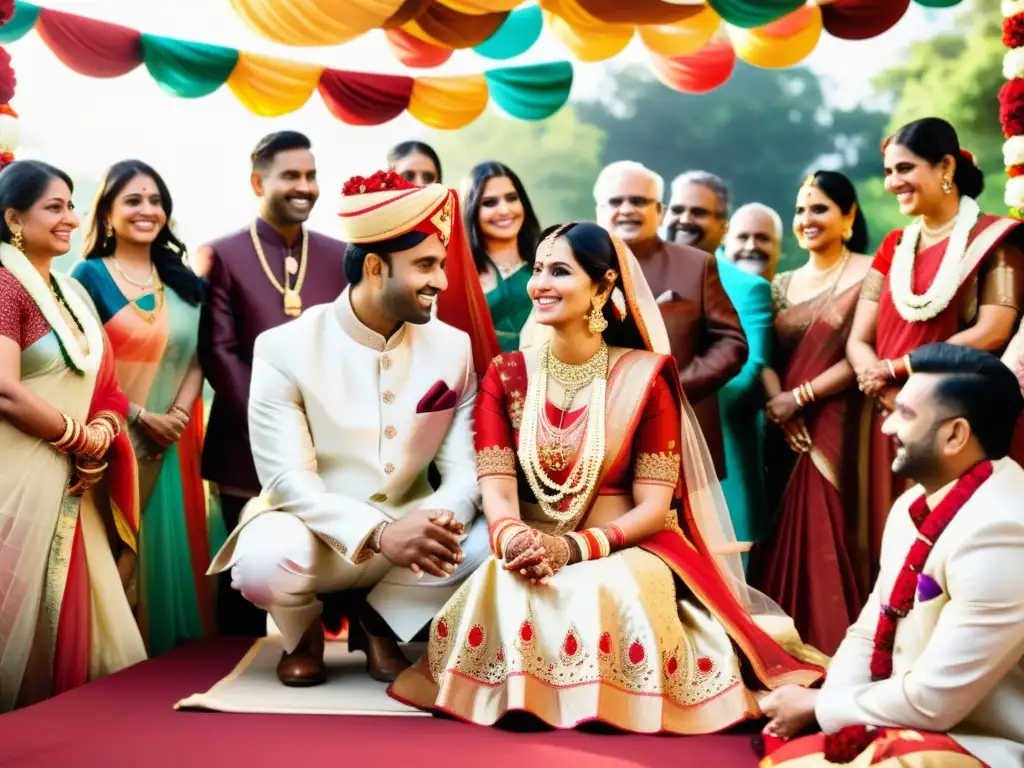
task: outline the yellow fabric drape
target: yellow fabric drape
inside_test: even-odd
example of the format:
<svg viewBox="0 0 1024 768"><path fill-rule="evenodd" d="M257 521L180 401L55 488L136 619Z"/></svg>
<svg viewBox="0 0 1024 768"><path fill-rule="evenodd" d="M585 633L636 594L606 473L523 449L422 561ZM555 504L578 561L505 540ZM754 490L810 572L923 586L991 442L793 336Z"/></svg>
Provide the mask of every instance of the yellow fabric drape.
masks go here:
<svg viewBox="0 0 1024 768"><path fill-rule="evenodd" d="M378 28L402 7L402 0L348 0L342 4L334 0L307 0L299 4L291 0L230 0L234 12L252 29L264 37L279 43L298 46L336 45L353 39L370 30Z"/></svg>
<svg viewBox="0 0 1024 768"><path fill-rule="evenodd" d="M428 127L439 129L458 129L474 121L486 108L489 98L489 91L485 77L481 75L458 77L417 78L414 83L410 99L408 110L413 117Z"/></svg>
<svg viewBox="0 0 1024 768"><path fill-rule="evenodd" d="M574 55L579 61L590 62L604 61L611 58L626 48L633 36L634 30L633 25L621 25L597 24L593 26L577 26L550 12L544 11L545 25Z"/></svg>
<svg viewBox="0 0 1024 768"><path fill-rule="evenodd" d="M522 0L439 0L441 4L461 13L478 15L511 11L522 4Z"/></svg>
<svg viewBox="0 0 1024 768"><path fill-rule="evenodd" d="M274 117L284 115L298 110L308 101L318 84L323 68L317 65L290 61L248 53L240 52L236 66L226 83L237 98L250 112L263 117Z"/></svg>
<svg viewBox="0 0 1024 768"><path fill-rule="evenodd" d="M753 65L765 68L786 68L798 64L813 52L820 38L823 28L821 10L818 6L806 6L773 24L756 30L750 30L727 26L727 33L739 58Z"/></svg>
<svg viewBox="0 0 1024 768"><path fill-rule="evenodd" d="M644 45L652 52L664 57L673 57L693 54L702 48L711 40L721 23L721 19L711 6L706 6L695 16L673 24L637 26L637 32Z"/></svg>

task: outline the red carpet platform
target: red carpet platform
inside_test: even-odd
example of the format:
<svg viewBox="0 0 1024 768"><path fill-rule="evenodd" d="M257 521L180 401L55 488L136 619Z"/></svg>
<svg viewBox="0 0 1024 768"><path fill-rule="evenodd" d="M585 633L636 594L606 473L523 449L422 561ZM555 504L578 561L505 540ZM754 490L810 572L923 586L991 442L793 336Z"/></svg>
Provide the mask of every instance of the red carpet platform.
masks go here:
<svg viewBox="0 0 1024 768"><path fill-rule="evenodd" d="M187 695L206 689L230 672L251 644L249 640L221 639L186 647L28 709L0 716L0 766L38 766L48 768L115 768L130 766L153 768L217 768L279 766L283 768L314 768L318 765L403 767L435 764L461 768L541 768L576 765L590 768L701 765L711 768L754 768L758 762L750 746L751 732L700 737L667 737L539 730L535 728L487 729L438 718L250 715L173 711L173 704Z"/></svg>

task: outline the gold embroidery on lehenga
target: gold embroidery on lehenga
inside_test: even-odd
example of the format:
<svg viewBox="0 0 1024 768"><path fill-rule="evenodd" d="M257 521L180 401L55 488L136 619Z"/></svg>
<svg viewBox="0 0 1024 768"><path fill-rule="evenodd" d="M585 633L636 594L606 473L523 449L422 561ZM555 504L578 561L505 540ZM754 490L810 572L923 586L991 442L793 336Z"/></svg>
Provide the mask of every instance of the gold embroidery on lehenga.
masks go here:
<svg viewBox="0 0 1024 768"><path fill-rule="evenodd" d="M681 454L666 452L658 453L638 453L636 460L634 476L637 482L646 480L669 483L674 485L679 478Z"/></svg>
<svg viewBox="0 0 1024 768"><path fill-rule="evenodd" d="M477 472L478 478L497 475L516 476L516 460L514 451L510 447L496 446L492 446L476 451Z"/></svg>
<svg viewBox="0 0 1024 768"><path fill-rule="evenodd" d="M508 401L509 399L508 409L511 425L514 430L519 431L522 421L524 406L524 397L522 393L518 391L508 392Z"/></svg>

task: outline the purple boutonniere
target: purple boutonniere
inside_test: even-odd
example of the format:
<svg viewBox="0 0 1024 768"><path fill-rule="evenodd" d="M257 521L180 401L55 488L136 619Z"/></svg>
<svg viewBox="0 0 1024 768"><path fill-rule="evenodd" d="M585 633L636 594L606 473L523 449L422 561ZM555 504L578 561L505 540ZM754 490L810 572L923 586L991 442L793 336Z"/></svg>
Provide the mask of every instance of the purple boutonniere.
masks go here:
<svg viewBox="0 0 1024 768"><path fill-rule="evenodd" d="M922 573L918 575L917 592L918 603L926 602L938 597L943 594L943 590L935 580L926 574Z"/></svg>

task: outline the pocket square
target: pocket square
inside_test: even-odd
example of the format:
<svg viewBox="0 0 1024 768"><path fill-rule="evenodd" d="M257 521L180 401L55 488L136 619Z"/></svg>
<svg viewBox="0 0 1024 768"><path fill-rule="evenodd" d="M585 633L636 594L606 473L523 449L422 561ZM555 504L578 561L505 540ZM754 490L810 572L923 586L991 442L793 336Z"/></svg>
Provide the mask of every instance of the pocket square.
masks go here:
<svg viewBox="0 0 1024 768"><path fill-rule="evenodd" d="M437 380L430 388L417 405L416 414L437 412L456 407L457 402L457 396L455 392L449 388L443 380Z"/></svg>
<svg viewBox="0 0 1024 768"><path fill-rule="evenodd" d="M921 603L932 600L942 595L943 591L935 579L923 573L918 575L917 594L918 602Z"/></svg>

